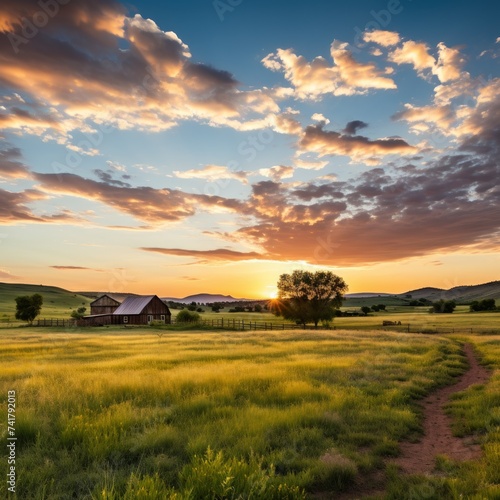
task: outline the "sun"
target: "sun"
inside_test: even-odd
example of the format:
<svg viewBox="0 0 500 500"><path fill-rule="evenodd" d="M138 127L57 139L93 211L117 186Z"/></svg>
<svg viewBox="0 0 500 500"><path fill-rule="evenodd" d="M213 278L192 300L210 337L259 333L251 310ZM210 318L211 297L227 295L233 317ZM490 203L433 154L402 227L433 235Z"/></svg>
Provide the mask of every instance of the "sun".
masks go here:
<svg viewBox="0 0 500 500"><path fill-rule="evenodd" d="M276 299L278 296L278 291L276 287L274 286L268 286L267 289L266 294L269 299Z"/></svg>

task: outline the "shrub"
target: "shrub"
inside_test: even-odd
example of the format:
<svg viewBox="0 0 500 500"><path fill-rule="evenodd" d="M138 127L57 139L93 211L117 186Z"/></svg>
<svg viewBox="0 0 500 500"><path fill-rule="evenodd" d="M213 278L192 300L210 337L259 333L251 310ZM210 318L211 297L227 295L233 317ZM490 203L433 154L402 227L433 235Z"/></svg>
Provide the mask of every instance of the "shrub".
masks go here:
<svg viewBox="0 0 500 500"><path fill-rule="evenodd" d="M456 306L456 304L454 300L448 300L446 301L442 299L438 301L437 301L432 304L432 307L431 312L440 313L453 313L454 310Z"/></svg>
<svg viewBox="0 0 500 500"><path fill-rule="evenodd" d="M196 322L200 320L201 319L200 315L196 312L191 312L185 309L183 309L177 314L176 321L177 322L183 323L188 322Z"/></svg>

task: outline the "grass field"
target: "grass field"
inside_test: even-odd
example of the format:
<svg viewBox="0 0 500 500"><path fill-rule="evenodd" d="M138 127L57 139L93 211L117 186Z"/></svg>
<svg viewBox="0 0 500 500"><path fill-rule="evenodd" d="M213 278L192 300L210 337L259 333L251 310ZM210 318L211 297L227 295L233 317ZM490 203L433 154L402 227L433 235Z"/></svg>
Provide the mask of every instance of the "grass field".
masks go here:
<svg viewBox="0 0 500 500"><path fill-rule="evenodd" d="M65 332L54 328L0 329L1 352L0 396L6 403L8 390L16 390L17 484L18 498L143 498L174 499L225 498L306 498L316 492L345 490L357 475L385 469L383 460L398 453L398 441L418 434L420 427L415 401L438 385L446 384L465 369L458 340L443 337L374 332L186 332L167 332L160 340L150 328L127 331L115 328ZM389 467L388 498L459 498L460 489L469 491L473 498L493 498L492 491L498 493L500 462L500 394L498 377L482 389L467 391L451 408L458 417L457 433L482 435L488 462L466 468L442 460L440 477L403 479ZM500 348L496 337L473 337L487 362L499 368ZM438 496L400 496L402 491L417 493L424 487ZM5 444L6 408L0 421L0 431ZM0 495L7 499L6 482L0 482ZM6 472L6 460L0 466Z"/></svg>
<svg viewBox="0 0 500 500"><path fill-rule="evenodd" d="M15 298L19 296L30 295L37 293L41 294L43 298L43 305L40 317L65 319L69 319L72 311L81 307L87 307L87 313L91 312L89 306L91 299L68 291L57 287L37 285L15 284L10 284L0 283L0 324L13 323L20 323L15 320L15 313L16 309Z"/></svg>

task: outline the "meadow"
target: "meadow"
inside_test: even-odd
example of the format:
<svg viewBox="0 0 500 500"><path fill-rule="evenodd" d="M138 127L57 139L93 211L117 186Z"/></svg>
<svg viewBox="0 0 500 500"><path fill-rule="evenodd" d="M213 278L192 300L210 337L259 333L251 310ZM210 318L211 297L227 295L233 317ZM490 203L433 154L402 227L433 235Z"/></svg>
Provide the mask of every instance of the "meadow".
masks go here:
<svg viewBox="0 0 500 500"><path fill-rule="evenodd" d="M17 498L167 499L232 498L300 499L349 490L358 477L382 473L387 479L386 498L459 498L464 490L472 498L494 498L500 490L500 391L498 375L483 387L466 390L449 408L457 418L456 433L475 436L483 443L486 458L477 465L459 465L442 458L437 465L441 469L437 477L404 477L385 461L398 454L398 441L417 438L422 427L416 402L433 388L449 383L466 369L460 342L472 340L487 363L497 368L500 363L500 346L496 336L452 338L372 331L188 332L165 331L161 339L152 328L64 330L53 328L0 329L1 352L0 393L4 403L10 390L16 390ZM0 433L5 444L7 417L0 418ZM0 482L0 495L7 499L7 482ZM6 459L0 467L6 473Z"/></svg>

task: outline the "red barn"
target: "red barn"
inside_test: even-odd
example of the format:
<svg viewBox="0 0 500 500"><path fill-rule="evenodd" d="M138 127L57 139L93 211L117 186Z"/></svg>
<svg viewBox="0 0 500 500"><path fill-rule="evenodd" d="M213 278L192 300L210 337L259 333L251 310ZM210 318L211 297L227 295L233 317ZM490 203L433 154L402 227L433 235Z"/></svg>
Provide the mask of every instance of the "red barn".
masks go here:
<svg viewBox="0 0 500 500"><path fill-rule="evenodd" d="M171 321L171 313L167 305L157 295L141 296L129 296L120 304L115 307L108 299L115 300L105 295L91 303L91 311L93 314L86 316L78 323L83 326L120 325L148 325L153 321L157 321L169 324ZM108 312L94 314L98 309L92 308L92 304L97 303L96 308L114 308L112 311Z"/></svg>
<svg viewBox="0 0 500 500"><path fill-rule="evenodd" d="M103 295L90 303L90 309L91 307L90 315L107 314L111 314L120 306L120 302L119 302L108 295Z"/></svg>

